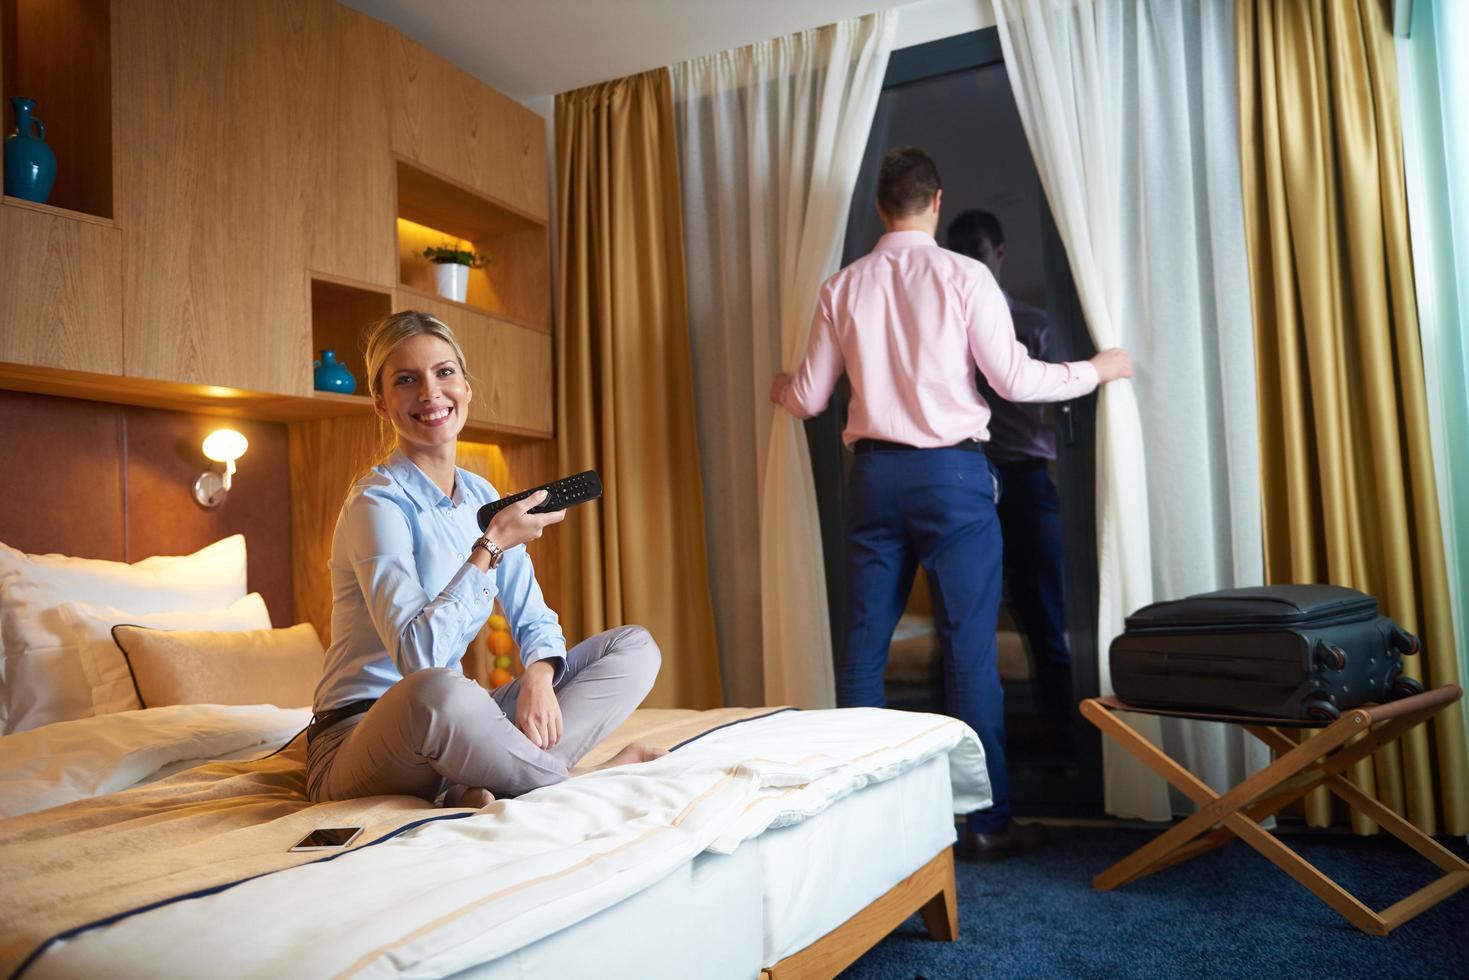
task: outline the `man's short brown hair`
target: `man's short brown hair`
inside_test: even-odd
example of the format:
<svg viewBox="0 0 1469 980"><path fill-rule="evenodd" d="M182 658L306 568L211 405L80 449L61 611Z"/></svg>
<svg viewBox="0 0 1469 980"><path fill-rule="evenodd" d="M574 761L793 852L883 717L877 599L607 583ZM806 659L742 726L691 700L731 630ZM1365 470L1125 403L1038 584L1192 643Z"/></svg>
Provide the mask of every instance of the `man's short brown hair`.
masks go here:
<svg viewBox="0 0 1469 980"><path fill-rule="evenodd" d="M888 151L883 158L878 178L877 201L884 215L890 219L902 218L922 211L931 206L934 197L942 186L937 168L933 161L923 150L916 147L896 147Z"/></svg>

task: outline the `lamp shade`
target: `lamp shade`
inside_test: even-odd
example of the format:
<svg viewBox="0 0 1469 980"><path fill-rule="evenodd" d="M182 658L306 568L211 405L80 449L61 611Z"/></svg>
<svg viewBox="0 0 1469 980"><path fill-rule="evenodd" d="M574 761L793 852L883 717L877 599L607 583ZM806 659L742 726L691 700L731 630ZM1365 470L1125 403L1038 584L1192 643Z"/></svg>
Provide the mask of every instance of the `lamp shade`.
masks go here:
<svg viewBox="0 0 1469 980"><path fill-rule="evenodd" d="M232 462L244 454L248 447L248 442L245 436L236 430L226 428L215 430L206 437L202 447L204 455L213 461L227 463Z"/></svg>

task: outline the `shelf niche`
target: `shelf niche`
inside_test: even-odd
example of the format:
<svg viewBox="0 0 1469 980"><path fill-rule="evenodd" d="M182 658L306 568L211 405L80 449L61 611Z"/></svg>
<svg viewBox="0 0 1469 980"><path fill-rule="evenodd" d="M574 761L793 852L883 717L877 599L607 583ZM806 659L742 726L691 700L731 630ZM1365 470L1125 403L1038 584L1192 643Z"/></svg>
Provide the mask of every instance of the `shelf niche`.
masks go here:
<svg viewBox="0 0 1469 980"><path fill-rule="evenodd" d="M531 329L549 333L551 328L549 235L545 222L479 195L446 178L440 177L400 159L397 164L399 278L402 285L433 295L437 293L432 263L421 255L426 247L448 244L490 255L489 267L470 271L466 303L470 306Z"/></svg>
<svg viewBox="0 0 1469 980"><path fill-rule="evenodd" d="M393 312L391 294L325 279L313 278L311 284L313 359L321 358L323 350L333 350L338 361L345 365L357 381L356 392L350 398L368 399L368 390L364 352L365 330L375 322Z"/></svg>
<svg viewBox="0 0 1469 980"><path fill-rule="evenodd" d="M45 140L56 156L56 180L45 205L103 218L113 218L111 50L110 0L0 0L0 63L0 95L3 99L4 135L14 132L16 123L10 99L18 95L36 101L35 116L46 125Z"/></svg>

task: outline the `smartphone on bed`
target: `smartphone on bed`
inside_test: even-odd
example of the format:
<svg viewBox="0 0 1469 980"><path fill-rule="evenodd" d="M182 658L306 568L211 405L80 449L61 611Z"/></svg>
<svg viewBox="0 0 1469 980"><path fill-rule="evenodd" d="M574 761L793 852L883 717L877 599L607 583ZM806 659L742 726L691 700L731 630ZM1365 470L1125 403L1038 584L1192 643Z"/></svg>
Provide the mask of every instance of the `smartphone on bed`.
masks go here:
<svg viewBox="0 0 1469 980"><path fill-rule="evenodd" d="M289 850L293 852L327 850L338 849L348 847L360 836L364 829L361 825L350 827L319 828L310 832Z"/></svg>

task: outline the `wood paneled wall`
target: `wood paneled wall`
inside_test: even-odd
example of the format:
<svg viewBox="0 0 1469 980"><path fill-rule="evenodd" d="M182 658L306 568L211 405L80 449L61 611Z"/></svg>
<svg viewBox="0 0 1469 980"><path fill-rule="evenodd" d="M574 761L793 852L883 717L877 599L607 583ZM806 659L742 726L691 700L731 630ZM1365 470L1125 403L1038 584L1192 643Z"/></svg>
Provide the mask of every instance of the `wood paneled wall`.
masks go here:
<svg viewBox="0 0 1469 980"><path fill-rule="evenodd" d="M187 3L138 0L123 5L113 24L115 50L122 52L114 72L116 104L129 108L116 147L118 179L115 214L123 233L124 365L130 376L305 396L310 390L311 318L305 270L304 224L299 217L317 190L312 145L331 130L299 110L309 67L318 54L331 4L283 2Z"/></svg>
<svg viewBox="0 0 1469 980"><path fill-rule="evenodd" d="M69 370L119 374L123 371L122 278L119 230L107 221L73 220L43 206L30 206L15 202L0 207L0 269L4 269L4 285L0 289L0 361L46 365Z"/></svg>
<svg viewBox="0 0 1469 980"><path fill-rule="evenodd" d="M407 293L399 308L437 303L411 287L423 269L399 260L398 217L434 218L496 257L469 304L454 314L485 364L492 352L504 369L472 418L477 431L546 436L551 433L549 198L544 120L381 23L331 0L0 0L0 78L7 90L34 83L62 129L83 142L57 142L59 183L54 207L0 200L0 262L12 288L0 289L0 386L30 386L34 372L50 372L57 393L128 400L151 384L160 398L290 420L365 412L368 403L316 397L311 382L313 351L339 339L329 304L321 337L314 335L313 280L378 296Z"/></svg>
<svg viewBox="0 0 1469 980"><path fill-rule="evenodd" d="M249 589L262 593L275 626L294 624L292 537L286 426L276 423L221 418L0 390L0 520L0 541L23 551L132 562L155 555L188 554L223 537L240 532L246 536ZM202 441L209 432L224 425L240 430L251 444L239 463L230 495L218 509L203 509L191 497L194 478L213 465L202 454Z"/></svg>
<svg viewBox="0 0 1469 980"><path fill-rule="evenodd" d="M392 139L393 151L543 220L549 217L549 188L544 120L412 41L394 31L390 59L393 100Z"/></svg>

